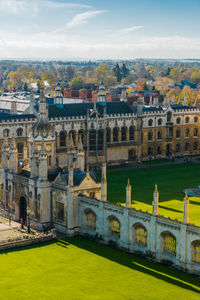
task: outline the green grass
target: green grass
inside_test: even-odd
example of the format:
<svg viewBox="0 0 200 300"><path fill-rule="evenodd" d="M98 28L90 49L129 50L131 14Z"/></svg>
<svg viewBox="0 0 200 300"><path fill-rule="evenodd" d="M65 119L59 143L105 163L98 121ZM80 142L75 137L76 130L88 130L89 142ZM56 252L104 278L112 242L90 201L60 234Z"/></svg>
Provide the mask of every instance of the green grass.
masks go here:
<svg viewBox="0 0 200 300"><path fill-rule="evenodd" d="M185 188L192 188L200 185L200 165L195 163L187 163L189 164L172 165L148 168L119 171L112 172L107 174L108 182L108 201L116 203L121 203L125 204L125 188L127 183L127 179L129 178L132 186L132 191L133 207L145 211L152 212L152 207L153 193L155 184L158 184L158 189L160 194L159 205L159 211L161 215L182 221L183 217L183 211L184 207L183 202L184 195L182 191ZM196 197L190 197L190 222L200 226L200 198Z"/></svg>
<svg viewBox="0 0 200 300"><path fill-rule="evenodd" d="M162 265L152 263L138 257L86 240L82 238L76 237L44 245L9 251L0 254L0 295L3 300L10 299L14 300L23 299L68 299L85 300L89 299L93 300L97 299L122 300L132 299L136 300L141 299L177 299L175 298L195 300L200 298L200 285L199 278L188 275L168 268Z"/></svg>

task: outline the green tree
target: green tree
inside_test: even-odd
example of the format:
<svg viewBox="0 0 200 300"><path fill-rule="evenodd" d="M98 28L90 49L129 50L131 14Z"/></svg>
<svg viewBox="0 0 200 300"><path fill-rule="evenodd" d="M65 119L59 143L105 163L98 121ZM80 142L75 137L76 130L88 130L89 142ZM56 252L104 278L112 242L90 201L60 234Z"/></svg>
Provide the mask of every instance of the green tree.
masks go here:
<svg viewBox="0 0 200 300"><path fill-rule="evenodd" d="M121 74L122 78L126 78L129 73L129 70L126 66L124 62L121 68Z"/></svg>
<svg viewBox="0 0 200 300"><path fill-rule="evenodd" d="M82 77L78 75L77 76L73 78L69 84L70 86L71 87L75 89L79 89L83 88L84 84L84 81Z"/></svg>
<svg viewBox="0 0 200 300"><path fill-rule="evenodd" d="M122 78L121 72L118 62L114 68L113 67L113 72L116 77L118 82L120 82Z"/></svg>

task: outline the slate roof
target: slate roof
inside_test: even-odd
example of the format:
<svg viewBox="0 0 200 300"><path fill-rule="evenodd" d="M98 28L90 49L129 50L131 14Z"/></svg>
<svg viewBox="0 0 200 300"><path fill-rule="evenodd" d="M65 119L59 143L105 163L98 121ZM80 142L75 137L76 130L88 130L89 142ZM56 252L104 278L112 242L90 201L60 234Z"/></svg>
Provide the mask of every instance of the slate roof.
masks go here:
<svg viewBox="0 0 200 300"><path fill-rule="evenodd" d="M181 104L173 104L175 105L171 105L172 109L174 110L178 110L183 109L181 110L190 109L197 109L197 107L193 106L185 106Z"/></svg>
<svg viewBox="0 0 200 300"><path fill-rule="evenodd" d="M74 186L79 186L84 179L87 175L87 172L84 171L84 172L74 170L73 178L73 182ZM65 173L61 174L61 178L66 182L66 185L68 185L68 181L69 173L68 171ZM94 181L97 182L98 182L98 181L93 171L89 171L89 174Z"/></svg>
<svg viewBox="0 0 200 300"><path fill-rule="evenodd" d="M86 116L88 111L88 110L92 110L94 107L94 103L72 103L74 104L53 105L49 105L49 116L50 118L59 117L65 117L82 116ZM106 113L110 115L115 114L128 114L133 113L133 110L131 106L124 102L120 102L118 101L116 102L104 102L98 103L97 102L96 107L100 115L103 116L104 108L105 106L106 108Z"/></svg>

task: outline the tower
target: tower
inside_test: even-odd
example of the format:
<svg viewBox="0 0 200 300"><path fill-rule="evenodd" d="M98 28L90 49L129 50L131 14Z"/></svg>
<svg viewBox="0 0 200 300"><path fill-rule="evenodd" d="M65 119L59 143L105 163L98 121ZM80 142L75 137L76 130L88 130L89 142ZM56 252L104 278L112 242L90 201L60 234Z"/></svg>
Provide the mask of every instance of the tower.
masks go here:
<svg viewBox="0 0 200 300"><path fill-rule="evenodd" d="M184 217L183 221L185 224L189 224L189 200L188 195L188 191L187 189L185 193L184 204Z"/></svg>
<svg viewBox="0 0 200 300"><path fill-rule="evenodd" d="M80 134L79 136L79 142L78 146L77 159L77 168L79 169L81 169L79 170L83 172L84 170L84 163L85 165L84 157L84 153L82 141Z"/></svg>
<svg viewBox="0 0 200 300"><path fill-rule="evenodd" d="M38 160L39 166L39 176L41 180L47 180L48 176L48 169L47 154L46 152L44 140L42 140L41 148L40 151Z"/></svg>
<svg viewBox="0 0 200 300"><path fill-rule="evenodd" d="M104 86L103 81L101 81L98 92L98 96L97 101L100 102L106 102L106 94Z"/></svg>
<svg viewBox="0 0 200 300"><path fill-rule="evenodd" d="M128 182L126 188L126 206L127 208L131 208L131 188L130 181L128 178Z"/></svg>
<svg viewBox="0 0 200 300"><path fill-rule="evenodd" d="M101 186L101 200L103 201L107 201L107 186L106 171L106 164L107 163L103 162L102 167L102 171Z"/></svg>
<svg viewBox="0 0 200 300"><path fill-rule="evenodd" d="M159 214L159 210L158 206L159 200L159 194L157 186L157 185L156 183L155 188L153 195L153 204L152 202L153 206L153 214L154 216L158 216Z"/></svg>
<svg viewBox="0 0 200 300"><path fill-rule="evenodd" d="M62 89L59 81L56 86L55 91L54 104L59 105L63 105L63 100Z"/></svg>

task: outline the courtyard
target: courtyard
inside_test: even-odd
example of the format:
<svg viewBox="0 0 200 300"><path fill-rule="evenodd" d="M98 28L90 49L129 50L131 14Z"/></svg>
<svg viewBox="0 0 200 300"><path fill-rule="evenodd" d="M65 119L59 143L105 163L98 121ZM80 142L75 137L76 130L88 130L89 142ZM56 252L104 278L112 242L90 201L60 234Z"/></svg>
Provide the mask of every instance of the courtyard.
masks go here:
<svg viewBox="0 0 200 300"><path fill-rule="evenodd" d="M158 189L160 194L159 203L159 211L160 215L181 221L183 220L183 216L184 206L183 202L184 196L183 190L186 188L194 188L200 185L200 163L183 163L178 165L148 166L145 168L128 170L124 169L120 170L116 169L107 173L108 189L108 201L114 203L125 205L126 193L125 187L126 187L128 177L132 186L132 207L145 211L152 212L153 192L156 184L158 184ZM190 212L190 222L200 226L200 197L190 197L190 204L189 208Z"/></svg>
<svg viewBox="0 0 200 300"><path fill-rule="evenodd" d="M139 257L128 254L112 248L89 241L80 237L63 239L51 243L18 249L10 251L5 251L0 254L0 263L1 267L0 271L1 279L0 283L1 299L85 299L170 299L177 297L194 300L199 299L200 293L200 287L199 278L188 275L158 264L147 261Z"/></svg>

